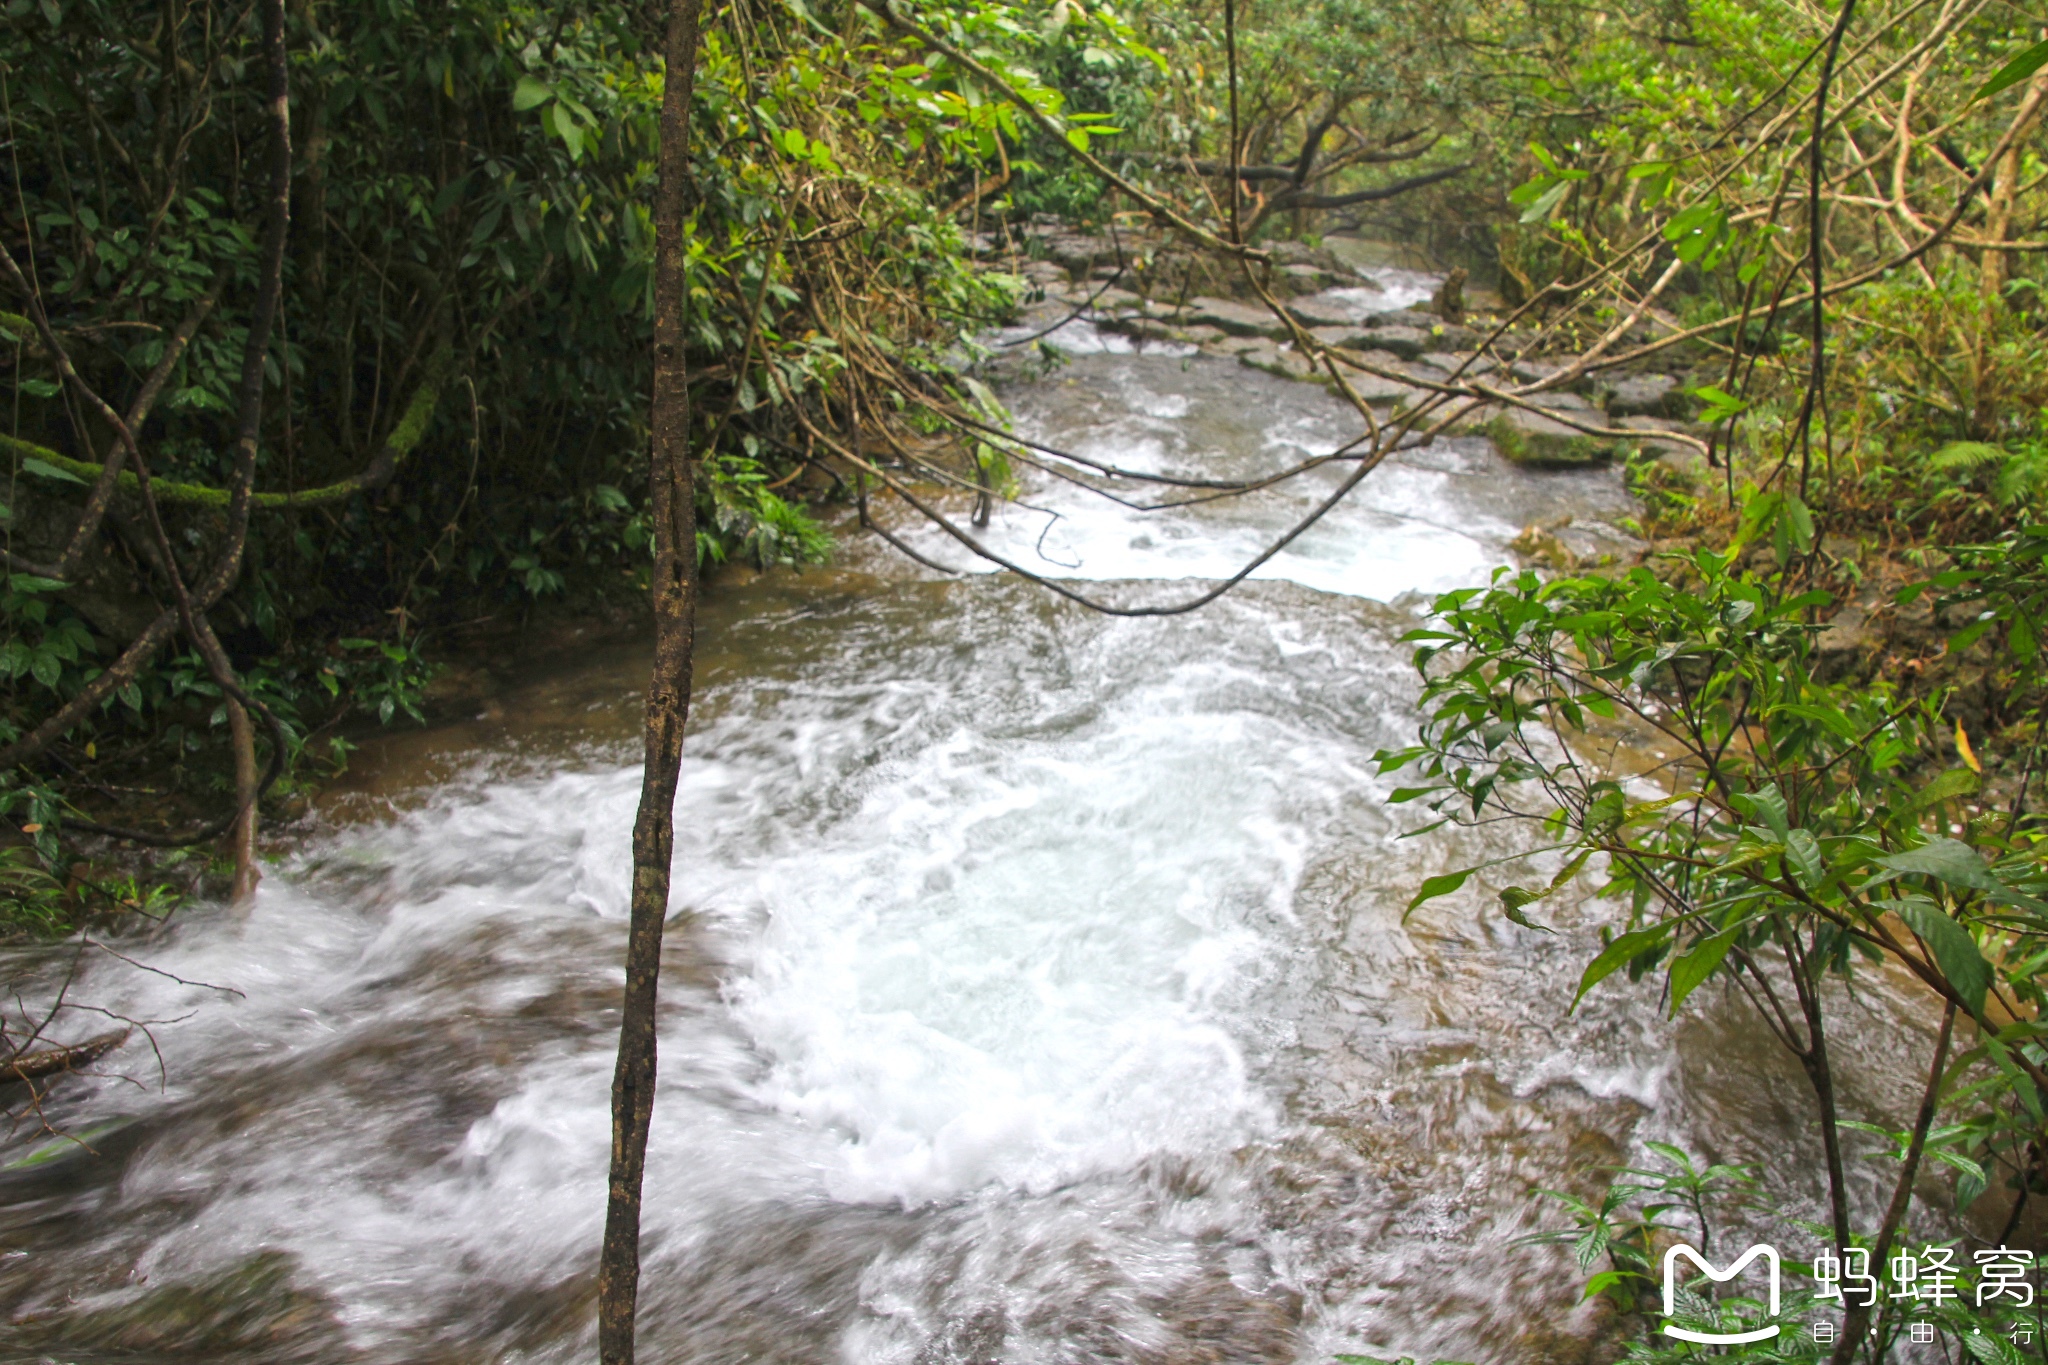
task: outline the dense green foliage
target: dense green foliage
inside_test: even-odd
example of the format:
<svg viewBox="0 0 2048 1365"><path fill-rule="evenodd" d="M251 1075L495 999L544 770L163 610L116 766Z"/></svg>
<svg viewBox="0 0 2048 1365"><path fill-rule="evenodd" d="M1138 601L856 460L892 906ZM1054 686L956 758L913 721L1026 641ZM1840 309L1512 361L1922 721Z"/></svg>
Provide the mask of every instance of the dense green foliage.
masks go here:
<svg viewBox="0 0 2048 1365"><path fill-rule="evenodd" d="M644 494L658 29L634 6L302 5L292 12L293 195L281 334L272 351L247 568L216 616L240 669L301 742L353 707L383 718L417 713L435 631L480 617L516 620L551 601L631 603L645 580ZM941 355L962 330L1008 306L1006 281L972 272L946 202L992 146L993 107L970 108L946 74L894 54L879 21L851 4L830 15L797 5L736 12L707 37L698 83L691 291L696 400L705 441L700 550L706 561L801 562L825 557L829 543L789 488L816 460L799 407L836 430L864 399L863 363L946 374ZM247 311L256 288L261 111L254 14L208 4L153 7L109 2L14 7L0 36L10 154L5 232L86 382L126 411L182 321L198 324L140 433L173 533L199 564L219 547ZM69 394L24 317L0 315L10 386L7 642L0 646L0 743L76 693L168 599L151 566L132 475L124 473L114 511L68 582L32 571L56 558L114 436ZM16 820L56 828L63 774L90 767L117 782L194 757L199 794L217 778L221 699L194 656L158 660L0 796Z"/></svg>

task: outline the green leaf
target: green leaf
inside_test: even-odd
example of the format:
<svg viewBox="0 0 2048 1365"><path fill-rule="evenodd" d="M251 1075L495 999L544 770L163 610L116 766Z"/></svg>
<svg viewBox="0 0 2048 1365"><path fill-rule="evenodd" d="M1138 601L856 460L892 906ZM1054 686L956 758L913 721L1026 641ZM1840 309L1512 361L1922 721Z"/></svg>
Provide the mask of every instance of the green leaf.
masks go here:
<svg viewBox="0 0 2048 1365"><path fill-rule="evenodd" d="M1753 792L1736 794L1733 799L1735 804L1747 814L1763 822L1783 845L1788 838L1790 831L1788 809L1783 795L1775 784L1768 784Z"/></svg>
<svg viewBox="0 0 2048 1365"><path fill-rule="evenodd" d="M2004 885L1971 847L1956 840L1944 837L1931 840L1921 846L1872 859L1875 863L1895 872L1930 876L1952 887L1984 891L2005 890Z"/></svg>
<svg viewBox="0 0 2048 1365"><path fill-rule="evenodd" d="M1505 916L1512 922L1523 927L1550 933L1555 931L1529 918L1524 907L1543 899L1547 893L1537 893L1521 887L1511 886L1502 890L1499 896Z"/></svg>
<svg viewBox="0 0 2048 1365"><path fill-rule="evenodd" d="M1748 404L1715 386L1705 385L1688 391L1694 396L1703 400L1708 405L1698 419L1710 425L1745 411Z"/></svg>
<svg viewBox="0 0 2048 1365"><path fill-rule="evenodd" d="M563 142L570 155L572 162L580 161L583 141L583 132L571 113L558 102L549 106L542 117L543 124L550 127Z"/></svg>
<svg viewBox="0 0 2048 1365"><path fill-rule="evenodd" d="M1591 987L1630 961L1661 944L1671 931L1668 924L1631 931L1615 938L1586 968L1572 1003L1573 1009Z"/></svg>
<svg viewBox="0 0 2048 1365"><path fill-rule="evenodd" d="M1524 224L1545 221L1571 187L1569 182L1560 180L1534 199L1521 215L1519 221Z"/></svg>
<svg viewBox="0 0 2048 1365"><path fill-rule="evenodd" d="M1978 775L1966 768L1947 770L1932 780L1911 799L1909 809L1922 809L1954 797L1975 792L1981 783Z"/></svg>
<svg viewBox="0 0 2048 1365"><path fill-rule="evenodd" d="M23 459L21 467L23 471L41 477L85 485L87 481L75 474L37 457L30 456Z"/></svg>
<svg viewBox="0 0 2048 1365"><path fill-rule="evenodd" d="M1404 919L1424 902L1454 892L1463 886L1476 869L1468 869L1430 877L1425 880L1420 890L1404 910Z"/></svg>
<svg viewBox="0 0 2048 1365"><path fill-rule="evenodd" d="M1956 1208L1958 1212L1965 1211L1988 1186L1979 1167L1979 1174L1964 1172L1957 1179L1956 1194Z"/></svg>
<svg viewBox="0 0 2048 1365"><path fill-rule="evenodd" d="M522 76L515 86L512 98L512 106L515 112L525 112L554 98L552 88L530 76Z"/></svg>
<svg viewBox="0 0 2048 1365"><path fill-rule="evenodd" d="M1607 1270L1593 1276L1586 1282L1581 1296L1582 1300L1590 1299L1611 1287L1624 1281L1626 1277L1622 1271Z"/></svg>
<svg viewBox="0 0 2048 1365"><path fill-rule="evenodd" d="M1726 214L1719 204L1710 202L1692 206L1676 214L1665 227L1662 236L1673 245L1675 254L1684 262L1696 262L1721 235L1726 225Z"/></svg>
<svg viewBox="0 0 2048 1365"><path fill-rule="evenodd" d="M40 1146L25 1156L0 1167L5 1170L17 1170L33 1168L75 1153L92 1153L91 1142L122 1126L123 1121L107 1121L90 1125L74 1134L64 1135Z"/></svg>
<svg viewBox="0 0 2048 1365"><path fill-rule="evenodd" d="M1973 97L1973 102L1990 97L2028 78L2044 65L2048 65L2048 40L2026 50L2005 65L1980 87Z"/></svg>
<svg viewBox="0 0 2048 1365"><path fill-rule="evenodd" d="M1960 998L1973 1014L1981 1014L1985 995L1991 980L1991 970L1966 927L1929 902L1919 899L1895 903L1896 913L1927 945L1940 969Z"/></svg>
<svg viewBox="0 0 2048 1365"><path fill-rule="evenodd" d="M1802 828L1788 831L1785 842L1786 856L1799 875L1800 881L1809 889L1817 888L1824 879L1825 871L1816 837L1809 831Z"/></svg>
<svg viewBox="0 0 2048 1365"><path fill-rule="evenodd" d="M1671 1012L1674 1018L1686 998L1715 971L1724 959L1743 926L1738 924L1698 943L1690 950L1673 961L1669 973Z"/></svg>

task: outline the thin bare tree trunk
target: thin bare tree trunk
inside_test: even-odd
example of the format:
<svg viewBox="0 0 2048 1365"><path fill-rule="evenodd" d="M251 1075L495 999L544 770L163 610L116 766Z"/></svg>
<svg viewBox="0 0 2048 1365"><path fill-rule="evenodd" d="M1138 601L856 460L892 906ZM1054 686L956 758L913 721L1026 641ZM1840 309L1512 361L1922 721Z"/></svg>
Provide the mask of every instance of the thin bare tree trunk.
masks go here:
<svg viewBox="0 0 2048 1365"><path fill-rule="evenodd" d="M236 801L239 814L230 830L230 844L234 861L232 901L236 906L246 906L253 898L259 875L256 865L255 843L258 830L258 772L255 758L254 731L247 710L231 696L225 703L232 743Z"/></svg>
<svg viewBox="0 0 2048 1365"><path fill-rule="evenodd" d="M661 945L669 900L675 797L689 706L697 580L696 538L685 347L687 216L693 197L689 163L689 126L702 0L672 0L668 21L656 208L655 350L651 416L650 509L655 530L652 593L656 630L654 666L646 704L643 786L632 838L633 871L623 1010L612 1098L613 1133L606 1222L598 1282L599 1348L602 1365L630 1365L634 1358L641 1194L656 1075L656 1004Z"/></svg>

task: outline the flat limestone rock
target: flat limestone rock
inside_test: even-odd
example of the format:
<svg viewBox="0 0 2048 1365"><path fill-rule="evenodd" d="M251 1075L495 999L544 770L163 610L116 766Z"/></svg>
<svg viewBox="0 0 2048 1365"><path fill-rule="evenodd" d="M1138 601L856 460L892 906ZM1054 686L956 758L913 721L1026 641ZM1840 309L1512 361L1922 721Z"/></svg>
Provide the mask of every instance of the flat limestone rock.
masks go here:
<svg viewBox="0 0 2048 1365"><path fill-rule="evenodd" d="M1539 407L1572 413L1578 420L1587 421L1591 425L1606 425L1605 419L1595 405L1576 393L1560 390L1528 395L1525 400Z"/></svg>
<svg viewBox="0 0 2048 1365"><path fill-rule="evenodd" d="M1478 379L1493 373L1499 368L1496 361L1467 352L1443 351L1425 351L1418 358L1420 362L1445 376L1460 372L1461 379Z"/></svg>
<svg viewBox="0 0 2048 1365"><path fill-rule="evenodd" d="M1448 433L1456 435L1486 435L1490 426L1506 409L1499 405L1479 403L1460 413L1447 427Z"/></svg>
<svg viewBox="0 0 2048 1365"><path fill-rule="evenodd" d="M1369 349L1370 344L1366 330L1356 326L1313 326L1308 329L1311 335L1328 347L1363 351ZM1396 359L1389 354L1388 359Z"/></svg>
<svg viewBox="0 0 2048 1365"><path fill-rule="evenodd" d="M1410 328L1430 339L1426 349L1434 351L1476 350L1482 338L1479 332L1460 324L1449 323L1433 314L1410 309L1388 312L1374 312L1366 320L1368 326L1376 328L1393 327Z"/></svg>
<svg viewBox="0 0 2048 1365"><path fill-rule="evenodd" d="M1575 358L1526 358L1514 361L1508 366L1508 374L1520 383L1535 383L1549 378L1568 367Z"/></svg>
<svg viewBox="0 0 2048 1365"><path fill-rule="evenodd" d="M1638 416L1681 417L1685 415L1686 396L1672 377L1660 374L1644 374L1615 379L1608 386L1608 411L1616 416Z"/></svg>
<svg viewBox="0 0 2048 1365"><path fill-rule="evenodd" d="M1357 328L1365 323L1365 312L1356 305L1343 300L1311 295L1294 299L1287 304L1288 310L1306 326L1313 328L1322 326Z"/></svg>
<svg viewBox="0 0 2048 1365"><path fill-rule="evenodd" d="M1347 369L1344 373L1345 381L1361 400L1373 406L1388 405L1397 410L1404 410L1419 403L1424 396L1424 390L1383 377Z"/></svg>
<svg viewBox="0 0 2048 1365"><path fill-rule="evenodd" d="M1407 373L1407 366L1401 357L1389 351L1361 345L1354 345L1343 348L1348 351L1355 352L1357 361L1364 365L1368 365L1379 369Z"/></svg>
<svg viewBox="0 0 2048 1365"><path fill-rule="evenodd" d="M1265 341L1260 344L1243 349L1237 357L1241 364L1287 379L1314 380L1321 372L1306 356L1290 347L1284 347L1270 341Z"/></svg>
<svg viewBox="0 0 2048 1365"><path fill-rule="evenodd" d="M1376 349L1389 352L1403 360L1416 360L1427 349L1435 349L1434 340L1429 333L1413 327L1393 325L1368 327L1359 333L1359 341L1351 345L1351 349L1368 350Z"/></svg>
<svg viewBox="0 0 2048 1365"><path fill-rule="evenodd" d="M1064 234L1044 239L1044 246L1047 257L1071 271L1085 272L1098 265L1114 266L1120 257L1117 245L1108 239L1080 234Z"/></svg>
<svg viewBox="0 0 2048 1365"><path fill-rule="evenodd" d="M1617 455L1618 443L1614 438L1592 436L1545 415L1514 407L1498 413L1484 429L1504 456L1518 464L1535 467L1579 467L1608 461Z"/></svg>
<svg viewBox="0 0 2048 1365"><path fill-rule="evenodd" d="M1191 300L1185 312L1186 321L1214 327L1224 332L1242 336L1262 336L1280 339L1288 335L1286 328L1266 309L1238 303L1228 300L1204 297Z"/></svg>
<svg viewBox="0 0 2048 1365"><path fill-rule="evenodd" d="M1093 307L1100 312L1114 312L1118 313L1142 310L1145 301L1134 292L1118 288L1107 288L1083 291L1083 298L1093 298Z"/></svg>
<svg viewBox="0 0 2048 1365"><path fill-rule="evenodd" d="M1182 324L1140 315L1125 315L1101 324L1105 330L1112 330L1141 341L1153 341L1204 346L1225 340L1225 334L1213 327L1196 324Z"/></svg>
<svg viewBox="0 0 2048 1365"><path fill-rule="evenodd" d="M1256 351L1273 343L1268 338L1236 336L1222 333L1217 341L1203 345L1204 352L1225 357L1237 357L1251 351Z"/></svg>
<svg viewBox="0 0 2048 1365"><path fill-rule="evenodd" d="M1687 424L1668 419L1645 416L1625 416L1612 421L1615 426L1645 433L1638 443L1641 449L1672 468L1695 475L1705 472L1707 468L1702 452L1687 443L1660 437L1659 433L1682 432L1696 434Z"/></svg>

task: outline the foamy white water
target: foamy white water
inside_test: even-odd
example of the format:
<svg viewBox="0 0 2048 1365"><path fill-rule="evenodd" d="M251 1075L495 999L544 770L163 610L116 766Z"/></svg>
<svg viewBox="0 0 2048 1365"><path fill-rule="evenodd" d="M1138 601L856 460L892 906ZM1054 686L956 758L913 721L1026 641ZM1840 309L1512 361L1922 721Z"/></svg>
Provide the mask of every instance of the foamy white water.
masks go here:
<svg viewBox="0 0 2048 1365"><path fill-rule="evenodd" d="M678 803L677 913L665 970L661 1081L647 1187L643 1331L648 1359L906 1361L1319 1361L1335 1349L1507 1359L1531 1320L1567 1334L1592 1330L1551 1261L1503 1247L1538 1216L1526 1194L1599 1149L1621 1152L1646 1116L1664 1134L1691 1123L1668 1032L1647 993L1617 989L1565 1014L1598 914L1560 906L1554 940L1506 929L1475 894L1402 921L1421 877L1499 852L1471 835L1404 841L1370 756L1412 730L1405 613L1369 601L1474 579L1521 520L1622 505L1610 479L1517 475L1477 444L1404 454L1278 576L1189 619L1105 621L1010 579L860 583L779 579L712 603L702 638L707 673ZM134 955L173 978L99 960L80 982L92 1001L157 1023L167 1082L159 1090L140 1039L115 1060L145 1085L83 1079L58 1091L52 1118L98 1136L97 1150L0 1178L6 1301L78 1362L173 1346L218 1360L564 1361L588 1356L636 771L629 735L643 659L594 660L570 698L533 702L509 732L457 727L404 742L413 763L456 762L453 779L385 782L389 813L334 825L267 879L247 919L206 908ZM1340 422L1316 392L1218 363L1103 355L1019 399L1032 428L1129 465L1256 467L1337 436ZM1159 523L1072 506L1045 544L1090 577L1204 579L1278 511L1226 509ZM1024 512L996 534L1037 541Z"/></svg>
<svg viewBox="0 0 2048 1365"><path fill-rule="evenodd" d="M1016 395L1017 432L1052 449L1142 473L1188 479L1243 480L1265 477L1345 447L1363 427L1350 406L1311 385L1280 379L1225 360L1147 351L1133 354L1124 338L1084 330L1121 350L1090 355ZM1570 515L1612 521L1633 511L1612 470L1529 472L1507 464L1481 438L1465 436L1395 453L1330 513L1252 573L1255 579L1291 581L1323 592L1391 601L1406 594L1432 594L1479 581L1512 556L1507 546L1527 524ZM1023 491L1017 503L1000 506L981 542L1029 572L1073 581L1222 580L1234 575L1337 489L1353 468L1339 461L1254 495L1143 512L1036 469L1019 470ZM997 571L937 529L912 521L902 531L928 558L966 571ZM1116 491L1140 503L1185 502L1197 491L1124 481ZM1089 471L1054 460L1073 475Z"/></svg>

